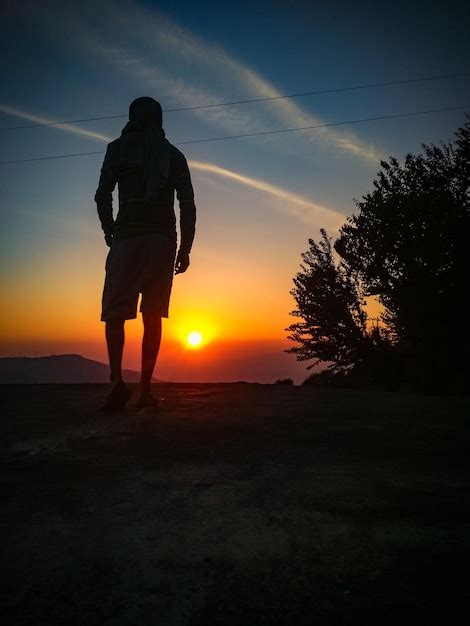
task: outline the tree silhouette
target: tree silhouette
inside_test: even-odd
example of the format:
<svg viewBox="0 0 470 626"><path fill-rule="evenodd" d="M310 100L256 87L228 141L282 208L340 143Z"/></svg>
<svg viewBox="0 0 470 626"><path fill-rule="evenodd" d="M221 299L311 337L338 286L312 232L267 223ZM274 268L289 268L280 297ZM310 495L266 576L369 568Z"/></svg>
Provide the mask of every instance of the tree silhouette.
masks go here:
<svg viewBox="0 0 470 626"><path fill-rule="evenodd" d="M469 374L470 325L462 315L467 309L469 276L470 178L470 125L467 121L456 133L455 141L436 145L423 145L423 155L408 154L402 164L395 158L380 162L382 169L373 183L374 189L355 204L359 210L346 221L334 246L340 260L335 263L329 238L323 230L320 243L309 240L310 250L302 255L305 265L294 279L295 288L291 291L299 308L292 313L304 320L288 327L289 338L301 345L288 349L301 360L328 362L332 373L368 368L383 377L406 380L420 387L461 390ZM366 332L362 298L375 295L384 308L383 320L386 329Z"/></svg>
<svg viewBox="0 0 470 626"><path fill-rule="evenodd" d="M366 316L362 308L362 303L358 283L345 264L335 262L330 238L322 228L320 242L309 239L309 251L302 253L303 264L300 271L294 279L295 288L290 291L299 307L290 314L303 319L286 328L290 333L289 338L299 344L285 351L294 353L299 361L315 359L308 369L320 362L327 362L330 372L343 372L362 361L367 351L365 346L370 342L365 329Z"/></svg>
<svg viewBox="0 0 470 626"><path fill-rule="evenodd" d="M408 154L402 166L395 158L381 162L382 169L374 183L374 190L357 203L359 210L343 227L335 248L352 272L358 275L366 295L376 295L385 308L384 318L396 342L404 351L416 382L425 386L457 377L468 367L467 351L470 346L470 326L465 322L456 325L456 320L466 308L468 277L468 247L470 219L469 191L470 169L470 126L468 122L456 132L455 144L423 145L424 155Z"/></svg>

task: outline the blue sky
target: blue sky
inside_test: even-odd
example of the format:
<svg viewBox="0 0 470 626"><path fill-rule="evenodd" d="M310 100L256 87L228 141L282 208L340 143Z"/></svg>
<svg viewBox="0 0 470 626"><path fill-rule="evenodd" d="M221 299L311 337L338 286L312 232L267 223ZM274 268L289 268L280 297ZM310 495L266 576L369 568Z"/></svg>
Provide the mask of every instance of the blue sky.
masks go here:
<svg viewBox="0 0 470 626"><path fill-rule="evenodd" d="M125 113L132 98L149 94L169 108L467 71L469 17L462 3L384 3L240 2L230 4L177 2L106 2L98 5L87 0L75 3L44 2L4 3L6 16L1 44L3 57L0 126L11 126L37 120L51 121ZM359 197L370 189L381 159L418 151L422 142L447 140L464 120L463 110L312 131L184 146L183 150L191 163L199 215L192 276L179 285L174 298L176 319L184 308L201 309L194 292L206 302L222 328L224 315L242 328L251 323L247 309L251 306L261 318L276 309L267 337L282 340L292 302L288 293L308 237L316 237L322 225L333 233ZM6 313L21 311L17 325L9 322L4 354L14 350L14 336L26 338L25 327L35 325L24 310L36 311L46 329L52 304L60 309L57 293L65 294L70 309L84 314L66 319L86 336L90 325L99 332L96 308L79 306L80 301L98 302L104 254L93 198L102 157L93 156L1 167L2 207L2 277L10 294ZM189 112L168 113L163 120L171 142L444 107L470 104L469 77ZM43 128L3 132L1 160L104 149L107 141L119 135L125 119L78 123L69 127ZM216 307L211 288L223 282ZM232 291L219 276L231 276Z"/></svg>

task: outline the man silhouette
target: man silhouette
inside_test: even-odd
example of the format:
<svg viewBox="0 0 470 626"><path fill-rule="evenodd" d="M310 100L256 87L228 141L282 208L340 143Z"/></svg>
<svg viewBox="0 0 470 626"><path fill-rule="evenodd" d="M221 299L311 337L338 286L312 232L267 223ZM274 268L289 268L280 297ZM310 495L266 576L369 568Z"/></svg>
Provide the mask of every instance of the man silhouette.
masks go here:
<svg viewBox="0 0 470 626"><path fill-rule="evenodd" d="M118 139L108 144L95 197L98 213L106 243L110 248L106 261L106 274L103 291L101 320L106 322L106 336L110 367L111 389L102 410L115 410L124 407L132 393L123 380L121 368L124 339L124 320L136 318L139 293L142 294L140 309L143 318L142 365L138 406L156 406L159 400L151 395L150 385L161 341L161 317L167 318L173 275L185 272L190 264L189 256L195 233L196 210L190 174L185 156L166 139L162 124L162 107L154 98L142 97L131 102L129 109L129 120ZM175 189L180 209L180 243L178 253L174 201ZM117 183L119 192L119 210L114 221L112 193Z"/></svg>

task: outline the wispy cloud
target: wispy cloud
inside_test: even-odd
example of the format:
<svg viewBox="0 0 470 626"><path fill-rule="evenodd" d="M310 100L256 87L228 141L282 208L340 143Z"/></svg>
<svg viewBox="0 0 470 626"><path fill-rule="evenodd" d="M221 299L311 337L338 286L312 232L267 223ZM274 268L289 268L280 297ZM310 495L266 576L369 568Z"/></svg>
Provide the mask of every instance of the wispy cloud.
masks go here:
<svg viewBox="0 0 470 626"><path fill-rule="evenodd" d="M220 47L206 42L177 25L162 15L158 15L158 23L147 14L142 20L145 24L146 35L153 40L160 50L165 50L193 65L197 62L203 68L218 76L221 83L227 76L232 83L237 84L240 94L248 93L247 98L276 98L283 95L276 87L260 74L236 59ZM308 141L317 141L319 137L341 150L349 152L363 159L375 162L381 157L375 148L364 143L352 132L324 128L305 135ZM252 123L261 122L266 125L266 107L281 122L289 126L311 126L321 124L324 120L307 112L292 99L280 99L265 105L260 119L251 113ZM186 94L181 91L180 97L185 98ZM240 109L235 113L240 116ZM195 101L190 99L188 104Z"/></svg>
<svg viewBox="0 0 470 626"><path fill-rule="evenodd" d="M192 170L198 171L233 181L239 184L262 192L284 201L279 207L290 216L310 225L316 225L321 224L334 229L338 228L344 221L344 215L332 208L322 205L283 188L272 184L264 180L255 178L220 166L213 163L194 160L188 160L189 164ZM61 124L51 127L59 131L86 136L104 143L112 141L113 137L98 133L88 131L74 124ZM37 123L55 123L56 120L40 115L34 114L15 108L0 104L0 111Z"/></svg>
<svg viewBox="0 0 470 626"><path fill-rule="evenodd" d="M281 206L292 216L310 225L316 225L321 224L329 228L336 229L343 224L345 220L345 216L339 212L333 209L317 203L277 186L262 180L247 176L243 174L213 164L193 160L189 161L191 168L200 171L205 172L231 180L243 185L271 195L285 202Z"/></svg>
<svg viewBox="0 0 470 626"><path fill-rule="evenodd" d="M55 120L49 118L44 116L32 113L13 107L4 104L0 104L0 112L1 112L27 120L39 124L48 124L55 123ZM74 124L61 124L54 127L60 130L69 132L95 140L102 142L108 142L113 139L101 133L85 129Z"/></svg>
<svg viewBox="0 0 470 626"><path fill-rule="evenodd" d="M93 18L94 11L83 11L81 20L75 20L71 36L77 38L80 48L113 65L117 70L153 92L164 94L164 101L179 106L201 105L235 99L275 98L283 94L268 79L230 54L220 46L210 43L177 24L155 9L148 9L132 1L125 0L106 3L100 27ZM257 131L276 128L319 125L326 121L311 113L293 100L283 99L265 103L192 111L198 119L231 133ZM322 128L297 135L297 141L317 145L319 141L333 149L376 164L382 156L375 148L363 141L352 131ZM253 141L280 145L278 139L263 137Z"/></svg>

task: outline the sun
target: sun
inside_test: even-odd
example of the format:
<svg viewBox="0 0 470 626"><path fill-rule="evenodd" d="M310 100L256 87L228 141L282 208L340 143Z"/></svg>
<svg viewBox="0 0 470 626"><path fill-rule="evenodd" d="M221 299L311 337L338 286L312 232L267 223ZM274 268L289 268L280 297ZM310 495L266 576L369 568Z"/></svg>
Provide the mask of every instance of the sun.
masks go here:
<svg viewBox="0 0 470 626"><path fill-rule="evenodd" d="M203 338L202 333L198 331L191 331L187 336L187 342L191 347L196 348L200 346L202 342Z"/></svg>
<svg viewBox="0 0 470 626"><path fill-rule="evenodd" d="M208 346L218 335L217 326L212 317L203 313L196 311L184 311L184 317L176 321L172 329L175 338L179 344L183 346L186 351L199 352Z"/></svg>

